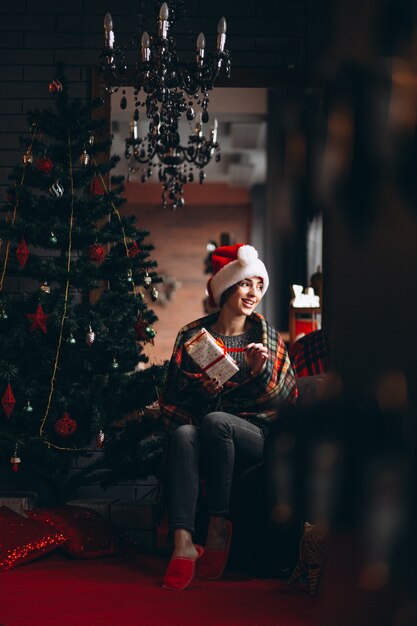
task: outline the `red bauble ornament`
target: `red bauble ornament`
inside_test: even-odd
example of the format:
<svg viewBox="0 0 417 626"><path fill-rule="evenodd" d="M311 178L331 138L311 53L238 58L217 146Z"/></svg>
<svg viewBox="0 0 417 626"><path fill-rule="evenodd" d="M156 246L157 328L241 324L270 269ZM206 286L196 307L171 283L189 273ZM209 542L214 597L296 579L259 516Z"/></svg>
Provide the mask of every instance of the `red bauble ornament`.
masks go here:
<svg viewBox="0 0 417 626"><path fill-rule="evenodd" d="M55 424L55 431L61 436L65 438L70 436L76 431L77 427L77 422L69 416L70 415L65 411L63 417L58 420Z"/></svg>
<svg viewBox="0 0 417 626"><path fill-rule="evenodd" d="M27 318L32 320L31 329L30 327L31 333L38 329L43 331L46 335L47 330L46 329L46 321L49 316L48 314L44 314L43 310L41 305L39 303L37 310L35 314L26 314Z"/></svg>
<svg viewBox="0 0 417 626"><path fill-rule="evenodd" d="M22 238L16 250L16 254L19 264L22 269L24 268L28 258L29 254L29 250L26 243L25 239Z"/></svg>
<svg viewBox="0 0 417 626"><path fill-rule="evenodd" d="M46 157L41 157L36 163L36 169L37 169L41 172L48 175L53 171L54 165L51 159L50 159Z"/></svg>
<svg viewBox="0 0 417 626"><path fill-rule="evenodd" d="M9 382L4 393L1 401L2 405L7 417L9 418L14 408L16 402L15 399L10 383Z"/></svg>
<svg viewBox="0 0 417 626"><path fill-rule="evenodd" d="M61 93L63 89L62 83L59 80L55 79L49 83L49 92L52 93Z"/></svg>
<svg viewBox="0 0 417 626"><path fill-rule="evenodd" d="M129 246L128 252L128 256L131 258L133 258L135 257L142 252L138 245L136 241Z"/></svg>
<svg viewBox="0 0 417 626"><path fill-rule="evenodd" d="M95 176L92 181L90 187L90 195L94 196L103 195L104 195L105 192L98 178L98 177Z"/></svg>
<svg viewBox="0 0 417 626"><path fill-rule="evenodd" d="M99 264L103 262L105 258L106 254L104 247L98 244L89 245L88 256L91 261Z"/></svg>

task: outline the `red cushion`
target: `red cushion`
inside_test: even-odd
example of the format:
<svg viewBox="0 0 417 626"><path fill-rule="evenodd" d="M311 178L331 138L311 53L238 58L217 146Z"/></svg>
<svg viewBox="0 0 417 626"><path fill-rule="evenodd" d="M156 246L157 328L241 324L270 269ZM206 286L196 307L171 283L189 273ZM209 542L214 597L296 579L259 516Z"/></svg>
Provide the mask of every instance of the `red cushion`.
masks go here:
<svg viewBox="0 0 417 626"><path fill-rule="evenodd" d="M65 505L60 507L50 508L41 508L27 511L27 515L52 527L64 535L67 540L61 548L69 554L79 558L93 558L113 555L120 552L111 525L92 509L70 505Z"/></svg>
<svg viewBox="0 0 417 626"><path fill-rule="evenodd" d="M65 542L65 536L57 529L48 527L33 520L26 518L5 506L0 506L0 570L6 570L35 559L53 550Z"/></svg>

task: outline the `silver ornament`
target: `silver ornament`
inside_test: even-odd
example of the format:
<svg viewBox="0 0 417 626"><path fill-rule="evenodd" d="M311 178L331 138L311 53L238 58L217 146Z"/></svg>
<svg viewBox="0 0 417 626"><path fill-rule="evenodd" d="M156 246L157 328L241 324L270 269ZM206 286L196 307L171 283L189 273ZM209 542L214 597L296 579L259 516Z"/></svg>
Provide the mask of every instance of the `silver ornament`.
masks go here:
<svg viewBox="0 0 417 626"><path fill-rule="evenodd" d="M90 160L90 156L85 149L84 151L80 157L80 161L83 166L85 167L89 164Z"/></svg>
<svg viewBox="0 0 417 626"><path fill-rule="evenodd" d="M96 437L96 444L98 448L102 448L102 447L104 443L105 436L103 431L100 428L100 430Z"/></svg>
<svg viewBox="0 0 417 626"><path fill-rule="evenodd" d="M32 164L33 162L33 156L29 149L23 156L23 162L25 165Z"/></svg>
<svg viewBox="0 0 417 626"><path fill-rule="evenodd" d="M63 186L59 183L59 179L50 187L49 191L51 195L57 198L58 198L62 197L64 193L64 190Z"/></svg>
<svg viewBox="0 0 417 626"><path fill-rule="evenodd" d="M143 280L143 283L146 289L148 289L152 283L152 279L149 275L147 270Z"/></svg>
<svg viewBox="0 0 417 626"><path fill-rule="evenodd" d="M86 342L89 347L92 345L95 339L95 334L92 330L91 326L89 326L89 330L87 333L86 338Z"/></svg>
<svg viewBox="0 0 417 626"><path fill-rule="evenodd" d="M41 284L40 289L41 293L50 294L51 290L50 286L48 285L47 281L45 281Z"/></svg>

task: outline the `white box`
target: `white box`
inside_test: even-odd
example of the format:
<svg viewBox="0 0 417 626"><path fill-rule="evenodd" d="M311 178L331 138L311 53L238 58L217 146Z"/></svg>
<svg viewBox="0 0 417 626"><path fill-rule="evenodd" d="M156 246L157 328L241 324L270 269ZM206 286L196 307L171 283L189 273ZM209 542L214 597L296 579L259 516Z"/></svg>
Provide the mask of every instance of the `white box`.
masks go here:
<svg viewBox="0 0 417 626"><path fill-rule="evenodd" d="M184 344L184 346L190 356L206 373L211 378L216 378L222 384L231 378L239 369L235 362L216 341L212 335L203 327L197 333Z"/></svg>
<svg viewBox="0 0 417 626"><path fill-rule="evenodd" d="M25 511L33 509L37 507L37 493L33 492L11 492L9 493L5 492L0 493L0 506L6 506L15 512L25 516Z"/></svg>

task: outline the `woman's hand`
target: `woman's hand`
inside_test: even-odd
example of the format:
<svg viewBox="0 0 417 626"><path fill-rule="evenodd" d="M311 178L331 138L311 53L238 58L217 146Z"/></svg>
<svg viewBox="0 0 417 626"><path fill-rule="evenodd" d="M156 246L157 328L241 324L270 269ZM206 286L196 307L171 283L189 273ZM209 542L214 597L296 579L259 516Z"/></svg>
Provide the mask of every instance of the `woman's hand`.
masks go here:
<svg viewBox="0 0 417 626"><path fill-rule="evenodd" d="M251 375L255 376L261 372L264 368L269 355L268 354L268 348L261 343L251 343L246 346L245 350L245 354L246 360L251 371Z"/></svg>
<svg viewBox="0 0 417 626"><path fill-rule="evenodd" d="M202 380L202 384L204 389L208 395L212 396L216 396L217 395L222 391L223 387L218 380L214 378L209 378L207 375L207 378L203 378Z"/></svg>

